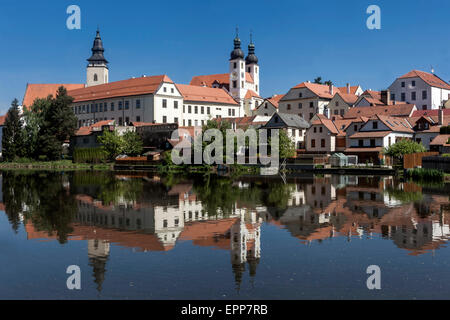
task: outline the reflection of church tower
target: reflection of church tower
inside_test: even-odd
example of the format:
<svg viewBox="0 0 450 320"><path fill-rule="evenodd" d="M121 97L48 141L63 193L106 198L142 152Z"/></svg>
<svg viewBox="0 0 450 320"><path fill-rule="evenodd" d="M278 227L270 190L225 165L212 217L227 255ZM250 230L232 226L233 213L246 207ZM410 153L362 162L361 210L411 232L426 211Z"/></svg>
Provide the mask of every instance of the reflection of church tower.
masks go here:
<svg viewBox="0 0 450 320"><path fill-rule="evenodd" d="M240 220L232 226L230 231L231 235L231 260L233 272L235 276L235 281L238 291L242 282L242 277L245 270L245 263L248 262L249 266L249 273L252 278L256 275L256 269L258 265L261 254L260 243L260 229L261 219L257 219L257 212L249 212L241 214Z"/></svg>
<svg viewBox="0 0 450 320"><path fill-rule="evenodd" d="M104 240L92 239L88 241L88 249L89 265L93 267L93 271L94 281L97 285L97 291L101 292L103 283L105 279L106 267L106 263L108 259L110 250L110 244Z"/></svg>

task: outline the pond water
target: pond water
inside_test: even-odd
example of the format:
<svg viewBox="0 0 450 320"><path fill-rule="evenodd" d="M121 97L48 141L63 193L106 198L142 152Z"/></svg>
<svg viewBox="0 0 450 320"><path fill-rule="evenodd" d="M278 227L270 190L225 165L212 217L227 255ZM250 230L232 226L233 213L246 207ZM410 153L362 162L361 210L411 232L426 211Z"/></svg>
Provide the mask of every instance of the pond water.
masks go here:
<svg viewBox="0 0 450 320"><path fill-rule="evenodd" d="M278 177L241 177L236 179L213 176L159 176L142 173L80 172L2 172L0 210L0 299L350 299L448 299L450 295L450 249L446 246L450 235L450 185L423 186L389 177L327 175L323 176L304 175L284 180ZM80 266L81 274L81 290L68 290L66 283L69 275L66 271L70 265ZM372 265L379 266L381 290L369 290L366 283L369 276L366 269Z"/></svg>

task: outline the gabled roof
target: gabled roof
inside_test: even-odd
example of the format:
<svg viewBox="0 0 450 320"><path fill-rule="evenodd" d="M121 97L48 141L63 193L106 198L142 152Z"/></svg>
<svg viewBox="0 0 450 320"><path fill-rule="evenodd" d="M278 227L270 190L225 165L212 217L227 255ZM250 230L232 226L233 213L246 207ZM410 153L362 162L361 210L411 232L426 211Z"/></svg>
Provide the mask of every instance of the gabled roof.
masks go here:
<svg viewBox="0 0 450 320"><path fill-rule="evenodd" d="M329 85L318 84L306 82L303 82L293 87L292 89L305 88L309 89L311 91L316 95L321 98L323 98L332 99L335 93L339 92L338 88L333 86L333 94L331 94Z"/></svg>
<svg viewBox="0 0 450 320"><path fill-rule="evenodd" d="M252 90L248 89L250 90L247 90L247 92L244 98L245 99L249 99L253 98L253 97L262 99L257 93Z"/></svg>
<svg viewBox="0 0 450 320"><path fill-rule="evenodd" d="M162 83L174 83L167 75L159 75L157 76L149 76L124 80L78 89L69 91L68 94L74 98L74 102L90 101L95 100L118 97L148 94L153 94L158 90Z"/></svg>
<svg viewBox="0 0 450 320"><path fill-rule="evenodd" d="M344 119L362 117L360 116L370 117L378 115L384 115L400 117L409 117L415 109L415 105L409 104L402 105L390 105L363 107L355 107L351 108L345 113L343 117Z"/></svg>
<svg viewBox="0 0 450 320"><path fill-rule="evenodd" d="M450 109L443 109L437 110L439 109L436 109L432 110L417 110L413 112L412 117L431 116L437 116L439 115L439 111L442 110L445 117L446 116L450 116Z"/></svg>
<svg viewBox="0 0 450 320"><path fill-rule="evenodd" d="M361 96L366 96L370 97L374 99L381 100L381 92L377 91L370 90L366 90L366 92L365 90Z"/></svg>
<svg viewBox="0 0 450 320"><path fill-rule="evenodd" d="M280 95L273 95L272 97L268 98L266 98L267 101L271 103L274 107L278 109L279 103L279 101L285 96L282 94L278 94Z"/></svg>
<svg viewBox="0 0 450 320"><path fill-rule="evenodd" d="M287 127L298 128L305 129L310 127L310 125L306 120L295 114L281 113L274 113L274 114L271 119L275 117L279 117L281 121L283 121ZM270 119L266 126L270 123Z"/></svg>
<svg viewBox="0 0 450 320"><path fill-rule="evenodd" d="M350 94L351 94L355 95L357 91L360 87L359 85L357 86L350 86ZM347 87L338 87L338 89L341 93L345 94L349 93L347 91Z"/></svg>
<svg viewBox="0 0 450 320"><path fill-rule="evenodd" d="M333 134L339 135L339 131L332 120L327 118L325 115L321 114L317 114L317 120L316 120L311 123L313 125L311 126L318 125L323 125Z"/></svg>
<svg viewBox="0 0 450 320"><path fill-rule="evenodd" d="M449 146L450 148L450 144L448 142L450 138L450 134L442 134L435 137L430 144L431 145Z"/></svg>
<svg viewBox="0 0 450 320"><path fill-rule="evenodd" d="M222 74L218 74L206 75L194 76L191 80L190 85L197 86L203 86L212 87L212 86L215 82L219 84L225 85L229 85L230 81L230 73L226 73ZM246 82L253 83L254 83L254 80L250 73L246 72L245 77Z"/></svg>
<svg viewBox="0 0 450 320"><path fill-rule="evenodd" d="M207 102L220 103L234 105L239 105L224 89L218 88L213 88L197 86L180 84L175 84L182 95L185 101L202 102Z"/></svg>
<svg viewBox="0 0 450 320"><path fill-rule="evenodd" d="M371 120L375 119L379 119L381 121L390 129L395 132L401 132L412 133L414 132L406 118L396 117L391 117L383 115L376 115L375 117L371 118Z"/></svg>
<svg viewBox="0 0 450 320"><path fill-rule="evenodd" d="M434 74L429 73L417 70L413 70L398 78L401 79L411 78L415 78L417 77L421 79L429 85L433 87L441 88L445 89L450 90L450 85L446 82Z"/></svg>
<svg viewBox="0 0 450 320"><path fill-rule="evenodd" d="M76 89L84 88L86 86L83 84L27 84L27 86L23 100L22 105L27 107L31 107L36 99L44 99L51 95L55 98L58 88L62 86L66 88L68 91Z"/></svg>
<svg viewBox="0 0 450 320"><path fill-rule="evenodd" d="M339 92L334 96L340 96L347 104L351 105L355 104L359 97L358 96L354 94L350 94Z"/></svg>

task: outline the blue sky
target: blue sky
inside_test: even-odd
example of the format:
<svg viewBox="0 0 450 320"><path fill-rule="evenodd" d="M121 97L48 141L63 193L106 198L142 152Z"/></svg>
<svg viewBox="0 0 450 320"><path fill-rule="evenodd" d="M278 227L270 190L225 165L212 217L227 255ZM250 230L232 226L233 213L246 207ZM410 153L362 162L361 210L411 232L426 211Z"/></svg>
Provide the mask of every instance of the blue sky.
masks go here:
<svg viewBox="0 0 450 320"><path fill-rule="evenodd" d="M97 26L100 28L106 51L104 56L110 61L110 80L114 81L142 75L166 74L178 83L188 83L193 75L228 72L228 58L232 49L235 27L239 26L243 47L247 47L250 30L254 31L254 40L261 70L261 94L266 97L276 93L285 93L292 86L319 76L343 87L347 82L376 90L389 86L395 78L413 69L429 71L433 65L437 74L445 80L450 81L450 51L449 22L450 2L446 0L424 0L367 1L363 0L327 1L261 1L217 1L213 0L177 1L103 1L65 0L44 1L20 1L2 0L0 7L0 112L5 112L13 98L22 99L27 83L85 83L85 69ZM66 25L66 9L71 3L81 7L81 30L67 30ZM371 3L381 7L381 30L369 30L366 26L366 9Z"/></svg>

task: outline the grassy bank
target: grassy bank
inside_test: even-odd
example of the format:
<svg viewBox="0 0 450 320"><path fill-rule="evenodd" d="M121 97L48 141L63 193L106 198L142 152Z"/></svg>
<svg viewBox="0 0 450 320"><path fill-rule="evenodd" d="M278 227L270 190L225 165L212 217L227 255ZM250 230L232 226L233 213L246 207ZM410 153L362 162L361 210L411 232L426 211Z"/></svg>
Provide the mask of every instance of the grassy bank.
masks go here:
<svg viewBox="0 0 450 320"><path fill-rule="evenodd" d="M102 164L75 163L70 160L61 160L57 161L41 161L19 162L4 162L0 163L0 169L8 169L12 170L16 169L25 170L23 169L38 170L92 170L108 170L112 169L113 165L108 163Z"/></svg>

